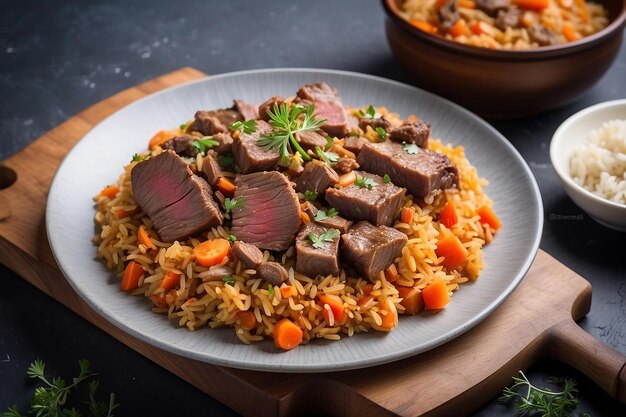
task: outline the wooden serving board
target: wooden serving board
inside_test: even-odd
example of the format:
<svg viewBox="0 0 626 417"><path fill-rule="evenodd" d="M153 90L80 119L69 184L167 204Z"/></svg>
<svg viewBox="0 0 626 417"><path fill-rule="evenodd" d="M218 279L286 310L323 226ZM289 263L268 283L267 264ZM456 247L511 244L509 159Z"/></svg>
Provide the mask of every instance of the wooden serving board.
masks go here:
<svg viewBox="0 0 626 417"><path fill-rule="evenodd" d="M94 126L116 110L146 95L168 87L206 76L195 69L183 68L117 94L87 109L49 132L34 143L1 164L17 173L17 180L12 186L0 190L0 261L28 281L116 338L243 415L256 416L283 416L310 413L356 416L424 415L431 416L459 415L469 413L496 395L508 384L519 369L525 369L539 357L546 356L558 358L584 373L615 398L626 401L626 357L604 345L582 330L575 322L590 310L591 288L589 283L541 250L527 276L505 303L479 325L455 340L423 354L385 365L361 370L318 374L274 374L233 369L202 363L160 350L126 334L103 319L82 301L59 272L46 241L44 216L47 194L53 174L70 148ZM31 175L33 165L37 167L37 175Z"/></svg>

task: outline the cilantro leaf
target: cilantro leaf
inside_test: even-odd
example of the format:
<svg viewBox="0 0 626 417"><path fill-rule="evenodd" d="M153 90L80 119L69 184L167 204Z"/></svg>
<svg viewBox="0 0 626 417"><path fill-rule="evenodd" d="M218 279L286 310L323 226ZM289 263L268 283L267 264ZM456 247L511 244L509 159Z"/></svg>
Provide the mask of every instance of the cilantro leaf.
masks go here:
<svg viewBox="0 0 626 417"><path fill-rule="evenodd" d="M354 184L361 188L365 188L369 190L370 190L374 189L372 188L378 185L372 178L358 177L358 175L354 183Z"/></svg>
<svg viewBox="0 0 626 417"><path fill-rule="evenodd" d="M387 137L387 133L385 129L384 128L379 126L380 127L376 127L375 130L378 135L382 141L385 141Z"/></svg>
<svg viewBox="0 0 626 417"><path fill-rule="evenodd" d="M403 146L404 151L408 153L409 154L417 154L419 153L419 149L417 145L413 143L404 143Z"/></svg>
<svg viewBox="0 0 626 417"><path fill-rule="evenodd" d="M376 118L376 111L374 107L370 104L366 110L364 112L361 108L359 111L359 114L361 118L368 118L372 119Z"/></svg>
<svg viewBox="0 0 626 417"><path fill-rule="evenodd" d="M312 242L312 246L317 249L323 248L325 242L331 242L340 235L338 229L330 229L323 233L318 236L312 233L307 235L307 238Z"/></svg>
<svg viewBox="0 0 626 417"><path fill-rule="evenodd" d="M306 190L304 193L304 200L307 201L314 201L317 199L318 195L318 194L316 191L312 190Z"/></svg>
<svg viewBox="0 0 626 417"><path fill-rule="evenodd" d="M238 121L232 124L228 127L232 130L237 130L242 131L246 134L251 134L257 131L257 125L255 120L250 120L246 121Z"/></svg>
<svg viewBox="0 0 626 417"><path fill-rule="evenodd" d="M212 136L206 136L202 138L191 142L191 146L200 154L204 155L209 148L220 145L218 141L213 139Z"/></svg>
<svg viewBox="0 0 626 417"><path fill-rule="evenodd" d="M245 200L242 196L238 198L225 198L224 203L224 207L226 214L227 218L229 218L229 215L234 209L241 208L245 207Z"/></svg>
<svg viewBox="0 0 626 417"><path fill-rule="evenodd" d="M317 221L322 221L328 218L337 216L338 212L335 208L331 208L326 212L322 211L324 210L319 210L316 214L316 215L314 219Z"/></svg>
<svg viewBox="0 0 626 417"><path fill-rule="evenodd" d="M233 279L232 275L228 274L229 275L225 275L223 279L224 283L231 286L234 286L235 282L234 277Z"/></svg>
<svg viewBox="0 0 626 417"><path fill-rule="evenodd" d="M391 182L391 179L389 175L387 174L386 173L383 177L383 181L386 185L387 184Z"/></svg>

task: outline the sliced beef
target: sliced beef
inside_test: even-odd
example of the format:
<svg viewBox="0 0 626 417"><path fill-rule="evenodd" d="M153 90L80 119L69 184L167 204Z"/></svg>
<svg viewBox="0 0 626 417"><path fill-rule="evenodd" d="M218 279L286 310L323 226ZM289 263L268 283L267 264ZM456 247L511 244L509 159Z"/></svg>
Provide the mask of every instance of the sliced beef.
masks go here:
<svg viewBox="0 0 626 417"><path fill-rule="evenodd" d="M195 115L195 119L188 129L190 131L197 131L208 136L218 133L229 133L229 126L234 122L243 120L242 115L237 110L231 109L218 109L220 110L204 111L197 111Z"/></svg>
<svg viewBox="0 0 626 417"><path fill-rule="evenodd" d="M547 46L556 44L559 42L557 34L551 30L540 24L536 24L528 29L528 33L531 40L535 42L541 46Z"/></svg>
<svg viewBox="0 0 626 417"><path fill-rule="evenodd" d="M295 134L296 139L305 150L313 150L317 147L324 149L327 144L326 138L320 134L316 132L310 131L303 131Z"/></svg>
<svg viewBox="0 0 626 417"><path fill-rule="evenodd" d="M488 15L493 17L497 16L498 12L501 10L507 9L511 4L511 0L475 0L476 7L484 12Z"/></svg>
<svg viewBox="0 0 626 417"><path fill-rule="evenodd" d="M394 184L407 188L412 195L421 198L425 197L435 190L458 187L459 183L458 170L445 155L426 149L419 148L416 154L407 153L402 144L388 141L381 143L370 143L364 146L357 159L363 170L381 175L388 174Z"/></svg>
<svg viewBox="0 0 626 417"><path fill-rule="evenodd" d="M152 220L161 239L166 242L185 239L209 228L221 224L223 219L218 207L212 197L212 192L208 184L201 178L193 174L184 160L169 149L156 156L143 161L134 166L131 172L132 191L135 201Z"/></svg>
<svg viewBox="0 0 626 417"><path fill-rule="evenodd" d="M215 187L219 178L225 176L217 160L208 154L203 158L202 167L202 172L209 185Z"/></svg>
<svg viewBox="0 0 626 417"><path fill-rule="evenodd" d="M360 167L356 160L351 158L345 157L341 157L338 161L332 164L332 169L340 175L345 174L351 171L357 170Z"/></svg>
<svg viewBox="0 0 626 417"><path fill-rule="evenodd" d="M257 272L258 276L274 286L278 286L287 281L288 279L288 273L284 266L279 263L275 262L267 262L259 265Z"/></svg>
<svg viewBox="0 0 626 417"><path fill-rule="evenodd" d="M356 136L349 136L344 139L344 148L349 151L357 155L358 155L363 146L370 141L365 138Z"/></svg>
<svg viewBox="0 0 626 417"><path fill-rule="evenodd" d="M262 172L236 176L235 182L236 188L234 195L234 199L243 199L243 207L234 209L232 213L232 222L231 233L236 236L238 240L253 244L259 248L277 251L286 250L293 243L294 237L300 226L300 205L296 194L285 176L278 172Z"/></svg>
<svg viewBox="0 0 626 417"><path fill-rule="evenodd" d="M319 83L309 84L303 86L298 90L297 95L304 105L309 104L314 104L315 108L314 114L318 117L326 120L326 124L321 128L332 136L343 137L348 133L349 129L347 115L341 102L335 91L328 86L324 81Z"/></svg>
<svg viewBox="0 0 626 417"><path fill-rule="evenodd" d="M285 97L281 96L274 96L262 103L258 108L258 114L260 119L265 121L269 121L270 119L268 112L269 110L274 111L274 105L279 106L285 102Z"/></svg>
<svg viewBox="0 0 626 417"><path fill-rule="evenodd" d="M322 193L329 187L335 184L339 180L337 173L323 162L318 160L313 160L307 163L306 163L303 171L295 180L296 185L295 190L302 193L308 190Z"/></svg>
<svg viewBox="0 0 626 417"><path fill-rule="evenodd" d="M390 130L389 135L390 140L402 143L412 143L424 148L427 147L428 141L430 134L430 124L421 120L415 121L417 122L403 124L402 126L396 127Z"/></svg>
<svg viewBox="0 0 626 417"><path fill-rule="evenodd" d="M198 138L188 135L181 136L175 137L161 144L161 147L165 150L172 150L177 154L181 156L191 157L195 156L197 152L191 145L192 142Z"/></svg>
<svg viewBox="0 0 626 417"><path fill-rule="evenodd" d="M232 247L232 251L235 257L238 261L243 263L247 268L253 269L257 269L263 261L263 253L256 246L240 241L235 241Z"/></svg>
<svg viewBox="0 0 626 417"><path fill-rule="evenodd" d="M368 126L375 130L380 127L386 131L389 131L392 127L391 122L383 116L378 118L361 118L359 121L359 126L365 133Z"/></svg>
<svg viewBox="0 0 626 417"><path fill-rule="evenodd" d="M448 30L452 28L456 22L460 19L460 15L458 11L458 0L449 0L441 6L438 11L438 15L440 22L441 27Z"/></svg>
<svg viewBox="0 0 626 417"><path fill-rule="evenodd" d="M358 186L356 183L342 188L329 188L326 192L325 196L327 201L332 207L336 208L343 217L355 220L367 220L376 225L391 225L399 211L404 200L406 190L397 186L390 182L385 184L383 178L377 175L357 170L356 175L360 179L368 182L372 180L374 184L371 188Z"/></svg>
<svg viewBox="0 0 626 417"><path fill-rule="evenodd" d="M496 27L502 31L504 31L508 28L515 28L519 26L521 16L521 12L519 8L515 7L510 7L498 11L497 16L495 23Z"/></svg>
<svg viewBox="0 0 626 417"><path fill-rule="evenodd" d="M315 248L311 240L308 236L311 234L317 236L326 233L329 229L310 222L301 229L296 239L296 271L309 277L315 278L319 275L338 275L339 271L338 253L339 247L339 234L330 242L323 242L321 248Z"/></svg>
<svg viewBox="0 0 626 417"><path fill-rule="evenodd" d="M248 173L274 169L280 160L279 150L275 149L268 150L267 148L259 146L258 143L261 135L270 131L272 127L266 122L262 121L258 121L256 131L250 134L240 132L238 136L234 141L232 147L232 153L237 166L242 173Z"/></svg>
<svg viewBox="0 0 626 417"><path fill-rule="evenodd" d="M353 222L342 217L338 215L327 217L322 220L316 220L315 218L319 210L315 205L310 202L303 203L303 208L306 207L305 211L309 216L312 221L321 226L325 227L339 230L341 234L347 233L349 229ZM327 214L329 209L325 208L323 209Z"/></svg>
<svg viewBox="0 0 626 417"><path fill-rule="evenodd" d="M365 277L371 280L375 279L380 272L388 268L396 258L400 256L403 247L408 240L405 234L393 228L384 226L374 226L368 222L362 221L353 226L348 233L342 236L342 254L347 261L358 271Z"/></svg>
<svg viewBox="0 0 626 417"><path fill-rule="evenodd" d="M259 115L257 107L246 102L242 100L235 99L232 109L238 112L245 121L249 120L258 119Z"/></svg>
<svg viewBox="0 0 626 417"><path fill-rule="evenodd" d="M217 153L221 155L230 153L232 149L233 139L230 133L217 133L212 135L212 139L218 142L218 144L210 149L214 150Z"/></svg>

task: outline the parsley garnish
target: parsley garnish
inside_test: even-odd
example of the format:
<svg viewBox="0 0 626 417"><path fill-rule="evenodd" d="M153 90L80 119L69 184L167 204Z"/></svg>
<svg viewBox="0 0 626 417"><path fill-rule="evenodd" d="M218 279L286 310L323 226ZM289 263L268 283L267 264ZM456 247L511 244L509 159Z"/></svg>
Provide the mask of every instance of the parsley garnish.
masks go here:
<svg viewBox="0 0 626 417"><path fill-rule="evenodd" d="M255 120L250 120L246 121L238 121L230 125L230 129L233 130L237 130L242 131L246 134L251 134L255 132L256 132L257 127L256 122Z"/></svg>
<svg viewBox="0 0 626 417"><path fill-rule="evenodd" d="M271 296L273 296L275 290L273 286L271 285L273 284L269 284L268 287L268 294Z"/></svg>
<svg viewBox="0 0 626 417"><path fill-rule="evenodd" d="M383 177L383 181L386 185L387 184L391 182L391 179L389 175L387 174L386 173Z"/></svg>
<svg viewBox="0 0 626 417"><path fill-rule="evenodd" d="M323 151L319 146L315 146L315 151L320 160L324 162L328 165L335 162L339 161L340 157L337 153L328 151Z"/></svg>
<svg viewBox="0 0 626 417"><path fill-rule="evenodd" d="M136 154L133 155L131 162L133 162L142 161L143 159L144 158L140 155L136 153Z"/></svg>
<svg viewBox="0 0 626 417"><path fill-rule="evenodd" d="M225 275L223 279L224 283L231 286L234 286L235 281L231 274L227 274L229 275Z"/></svg>
<svg viewBox="0 0 626 417"><path fill-rule="evenodd" d="M318 119L313 116L314 106L310 105L305 108L301 106L297 105L290 108L286 102L279 106L275 103L272 110L267 111L273 128L271 132L262 135L257 144L269 150L274 149L278 150L281 160L282 165L287 166L289 162L289 150L293 147L302 157L304 161L309 161L312 159L303 149L295 138L295 134L299 132L310 131L316 131L327 122L323 119Z"/></svg>
<svg viewBox="0 0 626 417"><path fill-rule="evenodd" d="M218 141L213 139L212 136L206 136L202 138L191 142L191 146L200 154L204 155L209 148L220 145Z"/></svg>
<svg viewBox="0 0 626 417"><path fill-rule="evenodd" d="M181 130L185 130L187 128L188 124L189 123L184 123L180 125L179 128Z"/></svg>
<svg viewBox="0 0 626 417"><path fill-rule="evenodd" d="M306 190L304 193L304 200L307 201L314 201L317 199L318 195L318 194L316 191L312 190Z"/></svg>
<svg viewBox="0 0 626 417"><path fill-rule="evenodd" d="M364 112L361 108L359 111L359 114L361 118L368 118L372 119L376 118L376 112L375 108L371 105L369 105L369 107Z"/></svg>
<svg viewBox="0 0 626 417"><path fill-rule="evenodd" d="M227 240L232 243L236 241L237 241L237 237L235 235L231 234L229 234Z"/></svg>
<svg viewBox="0 0 626 417"><path fill-rule="evenodd" d="M312 242L312 246L317 249L323 248L325 242L332 242L335 238L339 236L339 231L336 229L330 229L324 233L318 236L312 233L307 235L308 239Z"/></svg>
<svg viewBox="0 0 626 417"><path fill-rule="evenodd" d="M354 184L361 188L367 188L368 190L372 190L373 188L374 187L378 185L372 178L359 177L357 176L355 181Z"/></svg>
<svg viewBox="0 0 626 417"><path fill-rule="evenodd" d="M234 164L234 159L232 155L219 155L217 159L218 159L218 162L223 168L231 170L234 168L235 162Z"/></svg>
<svg viewBox="0 0 626 417"><path fill-rule="evenodd" d="M380 127L376 127L375 130L378 135L382 141L385 141L387 137L387 133L385 129L379 126Z"/></svg>
<svg viewBox="0 0 626 417"><path fill-rule="evenodd" d="M360 216L362 213L362 211L360 207L356 207L355 210L356 213Z"/></svg>
<svg viewBox="0 0 626 417"><path fill-rule="evenodd" d="M225 198L224 202L224 206L226 214L226 217L229 218L230 217L229 215L234 209L241 208L245 207L245 200L242 196L238 198Z"/></svg>
<svg viewBox="0 0 626 417"><path fill-rule="evenodd" d="M330 208L327 213L322 210L319 210L316 215L314 219L317 221L322 221L328 218L337 216L338 212L335 208Z"/></svg>
<svg viewBox="0 0 626 417"><path fill-rule="evenodd" d="M403 146L404 151L408 153L409 154L418 154L419 150L418 146L416 144L412 143L404 143Z"/></svg>

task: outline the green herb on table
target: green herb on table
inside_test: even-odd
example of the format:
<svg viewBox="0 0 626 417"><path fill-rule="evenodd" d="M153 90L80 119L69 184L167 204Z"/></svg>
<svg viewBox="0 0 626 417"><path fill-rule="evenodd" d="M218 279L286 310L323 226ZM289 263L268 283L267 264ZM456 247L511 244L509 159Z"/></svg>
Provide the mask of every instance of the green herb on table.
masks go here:
<svg viewBox="0 0 626 417"><path fill-rule="evenodd" d="M319 210L316 214L314 219L317 221L322 221L328 218L334 217L337 216L338 212L335 208L331 208L326 212L322 211L324 210Z"/></svg>
<svg viewBox="0 0 626 417"><path fill-rule="evenodd" d="M200 154L204 155L209 148L220 145L219 144L218 140L214 140L212 136L206 136L202 138L191 142L191 146Z"/></svg>
<svg viewBox="0 0 626 417"><path fill-rule="evenodd" d="M316 131L327 122L326 120L315 118L313 114L314 110L314 106L310 105L305 108L298 105L290 107L286 102L280 105L274 104L273 110L269 110L270 123L273 129L268 133L262 135L257 144L269 150L277 149L280 155L281 165L286 166L289 164L289 151L293 150L301 155L304 161L310 161L311 157L300 145L295 136L296 133L308 131Z"/></svg>
<svg viewBox="0 0 626 417"><path fill-rule="evenodd" d="M223 279L224 283L231 286L234 286L235 282L234 277L233 279L232 275L225 275Z"/></svg>
<svg viewBox="0 0 626 417"><path fill-rule="evenodd" d="M376 127L375 130L378 135L383 142L385 141L387 137L387 133L385 129L384 128L379 126L380 127Z"/></svg>
<svg viewBox="0 0 626 417"><path fill-rule="evenodd" d="M372 119L376 118L376 112L375 108L371 105L369 105L367 109L364 112L361 108L359 111L359 116L362 118L367 118Z"/></svg>
<svg viewBox="0 0 626 417"><path fill-rule="evenodd" d="M312 190L306 190L304 193L304 200L307 201L314 201L317 199L318 195L318 194L316 191Z"/></svg>
<svg viewBox="0 0 626 417"><path fill-rule="evenodd" d="M419 149L417 145L413 143L404 143L403 146L404 151L409 154L417 154L419 153Z"/></svg>
<svg viewBox="0 0 626 417"><path fill-rule="evenodd" d="M72 393L76 392L82 382L97 375L89 370L90 363L85 359L80 359L79 364L80 371L77 377L72 378L72 383L68 384L65 380L59 377L50 378L45 375L45 365L43 361L37 359L28 366L27 374L29 378L41 381L43 385L36 388L30 403L30 407L24 415L19 412L16 404L4 410L2 417L24 417L29 416L44 417L77 417L85 415L93 417L113 417L113 411L120 405L115 403L115 395L111 392L108 401L96 401L96 392L99 384L97 380L91 380L88 384L89 391L88 396L89 401L84 402L88 410L80 410L74 407L69 408L66 405Z"/></svg>
<svg viewBox="0 0 626 417"><path fill-rule="evenodd" d="M386 173L383 177L383 181L386 185L387 184L391 182L391 179L389 175L387 174Z"/></svg>
<svg viewBox="0 0 626 417"><path fill-rule="evenodd" d="M357 177L354 183L356 185L361 188L365 188L369 190L370 190L374 189L372 188L378 185L372 178L358 177Z"/></svg>
<svg viewBox="0 0 626 417"><path fill-rule="evenodd" d="M238 130L243 132L246 134L251 134L257 131L257 125L255 120L249 120L247 121L238 121L230 125L230 129L233 130Z"/></svg>
<svg viewBox="0 0 626 417"><path fill-rule="evenodd" d="M312 246L317 249L323 248L325 242L331 242L339 236L339 231L335 229L330 229L324 233L320 234L319 236L311 233L307 235L308 239L312 242Z"/></svg>
<svg viewBox="0 0 626 417"><path fill-rule="evenodd" d="M315 147L315 152L320 160L324 162L329 166L333 163L339 161L340 157L337 153L328 151L324 151L318 146Z"/></svg>

